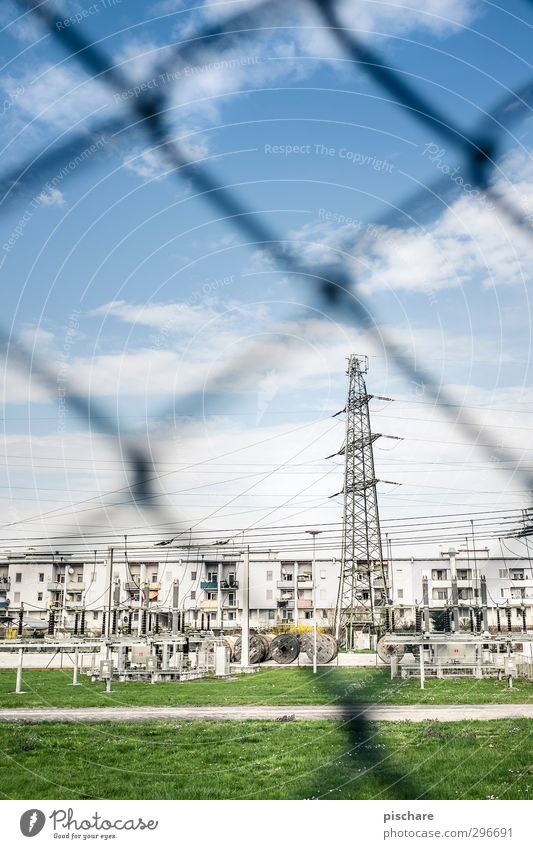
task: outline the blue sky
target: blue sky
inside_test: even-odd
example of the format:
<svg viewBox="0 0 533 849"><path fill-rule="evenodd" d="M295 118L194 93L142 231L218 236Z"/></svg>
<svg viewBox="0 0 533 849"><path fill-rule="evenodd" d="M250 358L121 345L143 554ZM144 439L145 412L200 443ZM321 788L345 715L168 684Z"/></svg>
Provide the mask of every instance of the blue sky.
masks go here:
<svg viewBox="0 0 533 849"><path fill-rule="evenodd" d="M343 443L342 419L330 418L344 405L346 357L353 351L370 355L369 390L396 400L372 403L375 430L404 437L402 442L381 439L375 452L379 476L403 486L380 485L382 513L393 534L403 516L524 507L530 502L517 466L531 467L530 311L531 243L498 210L464 186L470 174L448 140L401 108L333 41L307 4L269 13L253 33L220 41L215 49L201 48L165 80L159 71L171 45L185 43L199 27L248 8L251 3L77 2L62 4L62 29L78 27L116 60L135 86L146 80L169 96L166 118L173 135L198 169L205 165L257 216L316 268L343 262L376 321L408 354L433 371L439 384L493 430L490 449L474 449L442 411L434 409L427 388L402 375L378 340L320 302L313 285L277 267L265 251L197 191L187 169L171 174L140 125L114 137L94 130L112 116L127 115L133 92L120 95L92 79L40 25L8 2L1 9L3 168L14 168L80 128L88 130L83 165L57 164L34 186L17 188L4 203L0 240L4 327L44 362L52 377L48 390L10 355L5 362L3 475L4 536L40 536L78 527L120 533L176 518L178 528L245 528L253 524L339 522L340 501L327 497L341 488L341 465L323 459ZM434 105L468 133L484 121L492 134L491 109L529 80L532 15L529 5L429 0L382 2L340 2L341 20ZM115 504L126 481L116 442L63 407L60 394L67 380L119 423L119 444L146 448L164 473L158 482L165 516ZM514 103L501 129L493 189L528 214L532 211L531 118ZM406 205L414 190L440 183L429 205ZM499 440L515 448L516 466L499 463Z"/></svg>

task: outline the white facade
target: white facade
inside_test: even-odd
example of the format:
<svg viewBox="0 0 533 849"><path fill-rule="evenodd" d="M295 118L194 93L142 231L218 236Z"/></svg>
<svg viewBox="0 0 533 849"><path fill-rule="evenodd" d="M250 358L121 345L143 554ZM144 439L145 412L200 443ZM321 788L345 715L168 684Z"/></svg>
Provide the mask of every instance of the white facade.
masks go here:
<svg viewBox="0 0 533 849"><path fill-rule="evenodd" d="M9 615L16 627L22 605L23 620L30 629L40 622L48 622L50 611L54 611L56 630L82 631L82 613L85 634L99 634L104 628L136 632L168 626L173 606L183 614L183 623L189 627L231 630L241 627L243 553L235 550L224 551L163 549L157 548L132 552L126 557L123 551L82 555L65 552L42 553L33 550L0 554L0 617ZM337 596L340 564L335 558L317 558L314 577L312 562L308 556L297 559L283 553L269 554L250 552L250 623L252 628L267 629L282 623L303 624L313 616L313 595L315 591L318 623L332 627ZM467 623L470 611L480 607L481 575L487 580L489 623L495 630L498 616L506 631L509 622L513 630L533 629L533 567L525 558L491 558L487 550L472 552L458 551L456 561L460 615ZM429 603L436 615L451 604L450 560L446 554L438 554L433 558L394 559L388 566L397 627L414 625L415 610L422 605L422 578L428 577Z"/></svg>

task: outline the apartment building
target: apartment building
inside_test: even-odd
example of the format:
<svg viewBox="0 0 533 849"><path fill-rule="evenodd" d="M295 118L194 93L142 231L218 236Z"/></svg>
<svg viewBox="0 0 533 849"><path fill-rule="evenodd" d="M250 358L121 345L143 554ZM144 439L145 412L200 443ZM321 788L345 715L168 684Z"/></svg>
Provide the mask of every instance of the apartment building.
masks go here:
<svg viewBox="0 0 533 849"><path fill-rule="evenodd" d="M184 625L194 628L214 628L230 632L241 627L243 555L240 551L159 549L130 552L115 550L96 555L32 550L5 552L0 556L0 620L18 622L21 610L26 628L45 629L52 613L54 629L97 634L110 627L115 631L137 633L169 626L172 609L180 611ZM533 629L533 568L528 559L517 557L491 557L488 549L474 551L458 550L451 560L447 550L431 558L397 558L388 563L396 627L413 627L417 610L422 604L422 583L426 577L434 628L442 627L442 614L452 603L452 583L457 582L459 614L467 628L472 612L481 605L481 576L486 577L489 626L495 631L499 623L506 630ZM314 595L319 623L326 627L333 626L340 569L339 559L317 557L313 576L313 561L306 556L295 560L282 553L250 553L249 598L251 627L266 630L280 624L300 625L312 620Z"/></svg>

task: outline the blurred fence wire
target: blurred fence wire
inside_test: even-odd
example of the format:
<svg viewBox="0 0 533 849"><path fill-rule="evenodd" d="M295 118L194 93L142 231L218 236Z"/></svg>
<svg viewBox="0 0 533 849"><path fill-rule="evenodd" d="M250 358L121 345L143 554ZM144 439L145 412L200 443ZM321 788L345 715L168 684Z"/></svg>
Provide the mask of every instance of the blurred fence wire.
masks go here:
<svg viewBox="0 0 533 849"><path fill-rule="evenodd" d="M484 425L464 409L453 408L453 399L442 389L439 379L405 354L375 317L367 298L362 297L354 271L339 261L311 268L302 255L241 201L233 191L223 185L209 165L196 163L172 134L168 122L169 90L145 88L129 78L110 56L86 39L80 27L63 27L61 14L48 2L37 0L16 0L25 13L37 17L68 54L71 62L79 63L90 77L104 83L119 95L134 89L140 93L125 100L127 107L122 118L116 116L92 128L92 136L127 134L142 127L158 155L180 178L184 173L199 195L233 223L234 228L264 251L282 270L305 279L309 296L317 307L326 307L335 315L375 335L390 358L410 380L417 382L447 414L453 409L454 422L473 443L495 441ZM324 25L347 53L394 101L390 106L392 123L394 108L407 110L412 120L428 127L461 155L469 182L490 197L492 203L519 228L533 237L531 223L521 210L495 190L491 182L506 127L530 111L533 100L533 80L495 105L493 111L471 131L427 101L398 69L391 69L382 55L362 42L356 32L340 23L335 0L300 0L299 7L316 11ZM165 51L165 59L158 62L157 73L167 73L186 62L190 62L201 49L215 51L224 39L245 41L249 34L260 29L266 13L269 26L283 27L283 5L275 0L266 0L221 22L201 29L179 46ZM0 176L0 212L16 202L23 191L42 184L42 180L64 162L80 154L87 146L88 130L68 133L64 140L27 158L23 163ZM81 394L73 385L66 388L66 401L98 430L118 440L134 470L129 488L132 500L149 504L157 476L150 456L126 441L117 421L110 420L92 399ZM47 368L3 330L0 336L7 351L34 372L38 379L52 388L56 380ZM444 210L444 187L441 178L403 201L401 214L404 220L422 203L430 202ZM184 398L181 406L197 410L205 394L199 390ZM517 470L525 489L532 490L533 476L518 466ZM385 212L378 224L386 225L398 220L398 212ZM513 463L514 455L502 445L498 456ZM246 367L244 363L231 363L228 370ZM357 254L357 236L351 253Z"/></svg>

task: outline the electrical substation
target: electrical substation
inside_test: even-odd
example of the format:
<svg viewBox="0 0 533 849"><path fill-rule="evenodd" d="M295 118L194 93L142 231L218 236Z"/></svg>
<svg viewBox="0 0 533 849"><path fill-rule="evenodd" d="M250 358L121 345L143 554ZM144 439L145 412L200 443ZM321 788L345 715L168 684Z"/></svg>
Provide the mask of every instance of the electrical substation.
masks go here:
<svg viewBox="0 0 533 849"><path fill-rule="evenodd" d="M11 654L10 666L17 666L17 693L20 689L22 669L29 666L64 666L95 681L176 681L254 671L263 666L356 666L358 651L374 652L375 664L389 665L391 677L416 677L423 688L426 677L462 677L533 678L533 594L533 568L524 558L494 560L472 540L471 547L444 550L436 560L392 559L389 541L383 547L378 496L378 480L375 470L374 445L377 440L399 438L371 430L371 399L392 400L367 393L368 358L352 355L348 358L344 441L336 455L343 458L341 545L340 558L317 558L316 539L322 530L308 527L301 534L312 536L312 559L233 543L229 540L172 547L172 539L141 553L124 546L122 561L114 548L88 562L55 552L41 555L34 552L0 559L0 624L5 638L0 641L0 659ZM50 594L47 608L10 602L9 589L27 586L40 600L45 586Z"/></svg>

